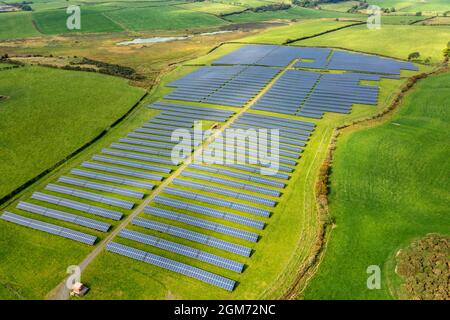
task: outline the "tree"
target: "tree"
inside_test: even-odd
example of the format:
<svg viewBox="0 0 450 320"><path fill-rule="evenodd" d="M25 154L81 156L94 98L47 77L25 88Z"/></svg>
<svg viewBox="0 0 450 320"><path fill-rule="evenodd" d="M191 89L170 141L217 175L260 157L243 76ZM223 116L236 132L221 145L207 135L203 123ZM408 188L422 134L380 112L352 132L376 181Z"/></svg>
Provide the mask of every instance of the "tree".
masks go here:
<svg viewBox="0 0 450 320"><path fill-rule="evenodd" d="M422 16L422 12L416 12L416 14L414 15L418 16Z"/></svg>
<svg viewBox="0 0 450 320"><path fill-rule="evenodd" d="M415 60L419 59L420 55L420 53L418 52L413 52L409 54L408 59L408 60L412 61L410 60Z"/></svg>

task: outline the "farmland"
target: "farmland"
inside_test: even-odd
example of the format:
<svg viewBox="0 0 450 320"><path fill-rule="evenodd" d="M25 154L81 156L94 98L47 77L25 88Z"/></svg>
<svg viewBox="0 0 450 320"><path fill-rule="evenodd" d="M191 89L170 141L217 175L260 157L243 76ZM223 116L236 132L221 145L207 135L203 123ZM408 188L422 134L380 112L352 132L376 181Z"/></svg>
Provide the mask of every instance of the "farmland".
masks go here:
<svg viewBox="0 0 450 320"><path fill-rule="evenodd" d="M81 1L82 30L70 31L66 29L66 1L35 1L32 12L0 13L0 44L0 53L26 65L9 70L11 63L0 63L0 198L61 160L103 132L100 138L1 205L1 213L7 211L97 237L93 247L0 220L0 299L67 299L58 286L64 278L67 265L83 265L82 281L92 289L85 299L388 299L397 298L400 282L395 272L395 252L431 232L449 234L446 212L448 205L448 152L444 147L448 133L448 73L421 80L407 96L394 115L344 130L338 141L329 189L329 226L324 250L318 263L302 275L300 271L316 252L319 227L316 183L335 127L374 115L388 106L410 76L437 68L450 39L450 30L444 17L430 19L426 10L444 12L449 6L439 0L423 2L408 0L396 2L397 13L382 16L382 29L369 31L364 24L366 14L345 12L355 2L321 5L321 10L296 6L281 10L241 11L280 2L260 0L190 2L186 1ZM168 125L185 125L201 108L233 114L231 120L205 119L203 130L213 125L223 131L250 120L256 114L289 127L297 120L314 125L311 135L286 146L302 152L297 164L287 164L288 178L268 177L264 182L286 183L284 188L271 186L280 196L262 195L257 187L272 188L249 179L249 189L241 189L242 175L256 180L255 165L210 174L223 182L201 180L201 169L184 164L150 163L168 156L150 153L166 151ZM336 70L327 66L337 51L332 48L355 50L344 54L353 58L357 51L404 60L393 62L408 65L408 54L419 51L418 71L402 70L397 79L350 80L339 89L335 82L349 69L370 78L383 69L355 70L350 61L335 61ZM219 275L233 282L232 292L186 276L125 257L110 250L107 244L113 242L139 249ZM248 257L186 237L134 224L135 217L161 223L251 249ZM72 67L84 57L133 69L145 78L135 81L92 72L60 70L53 67ZM213 62L250 45L280 44L285 53L276 57L245 55L255 65L245 69L235 62L228 66L212 67ZM148 213L144 208L164 209L248 233L260 234L256 242L173 218ZM107 232L18 208L21 201L111 225ZM105 210L114 210L124 216L120 221L35 198L36 192L70 199ZM115 179L132 176L131 183L152 183L154 188L122 184L115 190L101 188L117 187L118 182L83 176L87 182L104 184L95 188L66 182L79 177L73 169L106 174ZM236 69L240 72L224 82L221 73L210 83L199 77L196 85L167 86L196 71ZM141 233L141 237L154 237L196 250L195 258L166 247L146 244L122 236L123 229ZM382 266L382 289L370 291L365 288L368 264ZM242 274L197 258L206 252L244 266ZM290 56L288 50L301 50L323 52L324 64L320 65L320 55L308 57L298 56L284 64L264 65L263 61L280 61ZM160 110L147 108L148 103L178 100L196 110ZM157 37L184 37L177 41L118 45L121 41ZM161 197L173 201L204 206L209 212L178 207L172 202L159 202ZM107 197L134 204L131 209L113 208ZM281 94L297 81L301 89L288 99ZM320 77L303 87L303 76L321 73ZM248 209L270 213L269 217L255 217ZM81 190L96 193L96 198L80 198ZM273 207L252 201L256 198L277 203ZM381 6L391 6L391 0L371 1ZM249 221L264 222L261 229L248 225ZM271 90L286 75L285 80L270 98ZM63 194L54 185L75 189ZM268 95L269 106L256 107ZM377 102L372 105L356 103L355 99ZM210 142L205 140L197 149L207 149ZM303 103L294 102L306 90ZM128 193L143 193L142 198L133 198ZM294 151L282 157L287 162ZM192 185L175 184L179 179ZM207 185L199 190L193 183ZM415 16L416 9L427 14ZM210 190L211 185L226 191ZM309 67L308 63L318 63L319 67ZM303 73L299 80L291 75ZM198 176L183 176L187 171ZM137 103L147 91L146 99ZM117 125L110 126L126 114Z"/></svg>
<svg viewBox="0 0 450 320"><path fill-rule="evenodd" d="M10 97L7 101L2 102L0 112L2 118L1 129L2 140L0 197L4 196L50 167L92 139L124 114L143 94L143 90L129 87L124 80L116 78L88 73L78 73L35 67L25 67L17 69L2 71L2 77L0 81L0 92ZM105 94L114 87L116 94ZM90 90L93 86L97 87L95 93ZM91 107L95 100L96 108ZM44 116L51 114L51 117Z"/></svg>
<svg viewBox="0 0 450 320"><path fill-rule="evenodd" d="M397 251L416 239L433 232L445 234L449 234L448 205L450 201L449 192L450 181L445 172L448 168L449 150L442 147L448 139L450 117L447 106L450 78L448 73L421 81L406 98L402 109L386 122L380 123L375 122L343 133L338 144L332 178L330 206L338 228L332 231L327 252L318 273L304 294L304 298L309 299L325 298L332 299L391 299L399 282L398 277L394 272L395 265L391 263ZM370 265L379 265L382 271L382 290L368 290L366 286L366 268ZM409 160L417 157L417 161Z"/></svg>

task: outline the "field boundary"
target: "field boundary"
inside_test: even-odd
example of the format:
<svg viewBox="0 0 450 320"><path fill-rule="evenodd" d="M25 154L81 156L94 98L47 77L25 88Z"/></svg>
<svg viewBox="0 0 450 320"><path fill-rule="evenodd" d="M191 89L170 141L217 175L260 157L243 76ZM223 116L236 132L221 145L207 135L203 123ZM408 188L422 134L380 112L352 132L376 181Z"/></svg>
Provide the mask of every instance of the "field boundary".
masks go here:
<svg viewBox="0 0 450 320"><path fill-rule="evenodd" d="M355 26L366 24L366 22L361 22L363 21L359 22L358 22L347 25L332 29L328 30L315 34L308 36L302 37L295 39L291 39L286 41L281 45L286 45L299 41L301 41L317 37L330 33Z"/></svg>
<svg viewBox="0 0 450 320"><path fill-rule="evenodd" d="M149 90L146 90L139 100L135 102L131 108L124 114L116 120L109 126L102 130L100 133L64 158L60 160L56 163L50 167L44 170L36 176L30 179L0 199L0 210L7 206L10 202L14 200L17 195L55 170L79 154L106 135L110 130L118 125L126 119L140 104L149 94Z"/></svg>
<svg viewBox="0 0 450 320"><path fill-rule="evenodd" d="M331 235L330 225L334 225L333 218L329 212L328 203L329 185L334 155L338 138L344 130L350 129L374 122L379 123L389 119L401 106L404 98L415 86L419 81L428 77L433 76L450 71L448 67L448 60L445 60L440 66L433 70L428 72L424 72L410 77L399 89L398 93L392 99L389 105L375 115L356 120L351 123L342 125L334 128L333 132L324 162L322 163L320 173L316 182L316 188L319 192L316 193L317 212L317 219L322 222L319 226L322 230L318 230L318 234L314 251L299 270L297 277L291 288L282 298L288 300L297 299L314 276L319 267L320 263L323 259L325 250ZM305 276L309 273L309 277L305 280Z"/></svg>

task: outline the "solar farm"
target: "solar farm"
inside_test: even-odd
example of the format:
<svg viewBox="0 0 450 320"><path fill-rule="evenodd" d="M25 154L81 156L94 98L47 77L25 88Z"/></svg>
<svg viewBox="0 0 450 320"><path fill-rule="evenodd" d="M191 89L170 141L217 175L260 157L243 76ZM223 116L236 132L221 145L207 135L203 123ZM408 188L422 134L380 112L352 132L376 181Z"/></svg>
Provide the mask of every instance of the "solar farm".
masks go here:
<svg viewBox="0 0 450 320"><path fill-rule="evenodd" d="M268 45L246 45L168 84L167 89L171 91L160 100L149 104L148 108L158 114L144 123L46 186L1 215L0 219L41 232L49 233L91 246L103 245L108 254L123 256L153 268L183 275L179 280L189 282L189 277L232 293L240 285L234 276L247 272L247 265L255 253L255 244L272 240L262 232L271 226L286 198L286 189L294 187L293 176L303 169L301 159L322 118L330 113L349 114L355 104L378 105L380 87L374 83L384 79L398 79L402 70L418 70L413 63L328 48L310 48ZM216 164L200 163L196 160L209 158L212 149L224 144L224 153L236 152L239 156L248 157L256 146L249 143L237 148L220 138L212 138L204 127L202 139L187 146L191 153L178 161L173 161L171 152L177 143L171 137L174 130L183 129L193 133L195 121L204 121L221 129L222 133L236 129L279 129L279 170L270 175L261 174L261 169L268 169L265 163L230 163ZM113 229L119 232L111 239L107 238ZM54 223L40 221L42 217L51 218ZM21 215L22 211L33 215L33 219Z"/></svg>

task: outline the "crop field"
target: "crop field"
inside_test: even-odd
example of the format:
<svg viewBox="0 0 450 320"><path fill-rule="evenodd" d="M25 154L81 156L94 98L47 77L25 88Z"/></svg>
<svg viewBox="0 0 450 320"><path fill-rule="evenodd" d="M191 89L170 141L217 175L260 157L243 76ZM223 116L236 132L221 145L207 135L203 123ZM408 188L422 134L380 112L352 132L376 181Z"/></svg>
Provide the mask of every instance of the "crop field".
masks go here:
<svg viewBox="0 0 450 320"><path fill-rule="evenodd" d="M366 26L357 26L321 36L316 38L309 39L295 43L295 44L311 46L329 46L342 47L348 49L385 55L402 59L406 59L411 52L419 52L423 58L430 57L433 62L441 61L443 57L442 52L450 38L450 27L444 27L404 26L397 26L393 25L383 27L379 30L375 31L367 29Z"/></svg>
<svg viewBox="0 0 450 320"><path fill-rule="evenodd" d="M448 107L450 76L448 73L422 80L407 97L401 110L387 122L380 124L374 123L351 132L345 132L338 144L332 178L330 205L338 227L333 230L326 254L318 273L304 294L305 299L391 299L399 282L398 276L394 272L395 264L391 263L397 251L406 246L415 239L432 232L446 234L450 232L448 212L450 185L449 177L444 173L448 169L450 154L448 148L442 148L447 142L450 131L449 125L450 117ZM367 290L366 285L366 268L370 265L379 265L382 271L382 290ZM418 161L411 161L414 157Z"/></svg>
<svg viewBox="0 0 450 320"><path fill-rule="evenodd" d="M1 102L0 106L2 147L0 166L0 196L2 197L51 166L93 138L110 125L129 109L143 94L143 90L131 87L123 79L89 73L81 73L48 69L36 67L27 67L3 71L0 81L0 91L3 95L10 96L8 100ZM96 101L96 109L91 107ZM53 115L50 117L42 116L49 114ZM116 88L113 92L109 93L112 88ZM92 93L92 87L97 89Z"/></svg>

